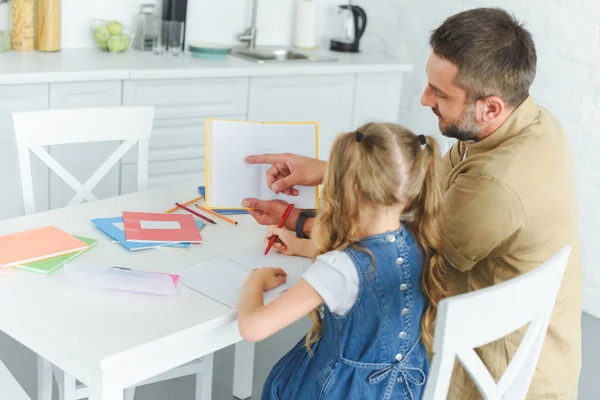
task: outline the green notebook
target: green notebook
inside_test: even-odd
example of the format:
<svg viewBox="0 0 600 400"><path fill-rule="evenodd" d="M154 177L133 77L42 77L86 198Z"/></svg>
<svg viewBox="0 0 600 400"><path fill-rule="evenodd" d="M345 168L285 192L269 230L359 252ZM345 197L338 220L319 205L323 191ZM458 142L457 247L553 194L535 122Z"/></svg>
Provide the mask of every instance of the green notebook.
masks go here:
<svg viewBox="0 0 600 400"><path fill-rule="evenodd" d="M75 253L58 256L26 264L15 266L16 269L19 269L34 272L45 274L50 274L62 266L67 262L74 260L84 253L97 245L98 240L79 236L74 236L90 245L89 248Z"/></svg>

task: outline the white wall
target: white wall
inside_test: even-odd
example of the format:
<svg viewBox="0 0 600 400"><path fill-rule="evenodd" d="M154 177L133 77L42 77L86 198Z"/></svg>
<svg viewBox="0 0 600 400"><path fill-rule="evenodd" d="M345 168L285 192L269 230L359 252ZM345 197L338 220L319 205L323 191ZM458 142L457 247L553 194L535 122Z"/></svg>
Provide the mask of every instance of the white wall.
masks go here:
<svg viewBox="0 0 600 400"><path fill-rule="evenodd" d="M376 47L376 38L385 38L381 47L391 53L405 55L416 66L405 84L400 122L419 133L438 133L437 122L430 110L420 104L420 97L426 82L425 63L429 54L428 35L448 16L466 9L483 6L501 6L514 14L533 34L538 54L538 71L532 90L532 95L538 104L549 109L560 120L570 139L576 163L581 216L581 236L583 252L585 296L584 309L600 318L600 254L594 251L600 241L600 31L600 3L596 0L494 0L422 0L418 2L406 0L372 0L363 2L369 17L369 46ZM597 297L588 296L597 290Z"/></svg>
<svg viewBox="0 0 600 400"><path fill-rule="evenodd" d="M61 44L63 48L90 47L94 46L88 27L88 22L92 19L100 19L119 20L134 30L137 25L137 15L140 4L154 1L133 0L62 0ZM191 20L187 23L193 31L199 34L194 36L194 41L214 42L236 44L236 35L244 30L249 25L252 0L188 0L188 10ZM295 4L296 0L258 0L257 29L257 43L262 44L274 44L287 45L292 43L292 38ZM339 0L316 0L318 8L317 17L318 36L323 46L328 46L327 38L331 36L331 21L337 5L344 2ZM160 12L162 0L154 0Z"/></svg>

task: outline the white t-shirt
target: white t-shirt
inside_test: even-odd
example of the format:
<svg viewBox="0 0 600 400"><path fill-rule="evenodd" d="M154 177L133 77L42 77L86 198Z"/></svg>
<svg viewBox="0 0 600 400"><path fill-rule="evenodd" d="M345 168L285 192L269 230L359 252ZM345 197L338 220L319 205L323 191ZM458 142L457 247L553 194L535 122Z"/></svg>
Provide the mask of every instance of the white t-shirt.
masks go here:
<svg viewBox="0 0 600 400"><path fill-rule="evenodd" d="M302 276L316 291L323 298L324 302L333 313L339 316L344 316L354 305L357 299L359 287L359 279L358 272L352 260L349 255L342 251L331 251L317 257L314 263Z"/></svg>

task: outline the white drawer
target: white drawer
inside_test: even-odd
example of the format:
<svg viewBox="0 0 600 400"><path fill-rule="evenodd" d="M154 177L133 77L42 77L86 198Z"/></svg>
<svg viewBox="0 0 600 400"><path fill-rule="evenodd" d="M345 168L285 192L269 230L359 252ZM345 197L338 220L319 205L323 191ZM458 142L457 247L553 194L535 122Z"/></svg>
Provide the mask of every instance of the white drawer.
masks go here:
<svg viewBox="0 0 600 400"><path fill-rule="evenodd" d="M152 105L157 107L155 117L157 119L163 119L189 117L215 117L234 114L246 114L249 82L249 78L238 78L218 79L209 79L132 81L124 81L124 88L123 105Z"/></svg>
<svg viewBox="0 0 600 400"><path fill-rule="evenodd" d="M50 84L50 109L89 107L112 106L120 106L122 97L122 81L100 81L98 82L80 82L56 83Z"/></svg>

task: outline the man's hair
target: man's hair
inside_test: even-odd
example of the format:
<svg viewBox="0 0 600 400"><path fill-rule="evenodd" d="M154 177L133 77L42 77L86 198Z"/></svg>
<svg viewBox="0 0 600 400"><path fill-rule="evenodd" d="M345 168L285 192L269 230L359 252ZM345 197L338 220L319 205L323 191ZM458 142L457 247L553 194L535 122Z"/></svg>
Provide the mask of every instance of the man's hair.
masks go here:
<svg viewBox="0 0 600 400"><path fill-rule="evenodd" d="M461 12L446 19L430 36L430 44L435 55L451 62L458 66L458 75L455 83L467 92L468 101L474 101L493 95L500 97L511 106L518 106L529 94L529 89L535 77L537 57L534 43L531 34L507 12L498 8L478 8Z"/></svg>

